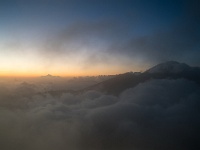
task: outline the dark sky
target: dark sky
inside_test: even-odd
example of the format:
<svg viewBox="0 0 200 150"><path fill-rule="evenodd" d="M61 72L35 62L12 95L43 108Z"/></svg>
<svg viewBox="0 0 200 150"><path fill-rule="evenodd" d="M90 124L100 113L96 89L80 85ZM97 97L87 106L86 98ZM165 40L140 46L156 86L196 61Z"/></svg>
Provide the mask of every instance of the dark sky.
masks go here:
<svg viewBox="0 0 200 150"><path fill-rule="evenodd" d="M7 75L11 74L22 75L36 75L50 73L60 75L83 75L112 74L121 73L127 71L143 71L148 67L164 61L173 60L187 63L196 66L200 66L200 29L199 25L200 21L200 1L196 0L137 0L41 0L0 0L0 65L1 75Z"/></svg>

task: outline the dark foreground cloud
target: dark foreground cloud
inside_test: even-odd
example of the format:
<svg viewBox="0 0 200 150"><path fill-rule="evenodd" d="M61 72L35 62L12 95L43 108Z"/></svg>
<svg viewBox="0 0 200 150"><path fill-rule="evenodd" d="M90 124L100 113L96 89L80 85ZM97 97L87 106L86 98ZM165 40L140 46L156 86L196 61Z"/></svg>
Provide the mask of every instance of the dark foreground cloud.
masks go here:
<svg viewBox="0 0 200 150"><path fill-rule="evenodd" d="M31 96L26 96L20 95L20 91L15 91L4 89L3 95L1 92L0 127L0 148L4 150L9 150L13 149L20 150L53 150L58 149L62 150L66 149L75 150L114 150L118 149L152 150L178 150L199 149L198 141L199 137L200 113L199 109L200 89L199 85L187 80L180 79L178 80L154 80L141 84L134 88L123 92L119 97L104 94L94 91L90 91L84 94L75 96L69 93L65 93L58 97L47 94L35 94ZM6 96L11 94L11 98Z"/></svg>

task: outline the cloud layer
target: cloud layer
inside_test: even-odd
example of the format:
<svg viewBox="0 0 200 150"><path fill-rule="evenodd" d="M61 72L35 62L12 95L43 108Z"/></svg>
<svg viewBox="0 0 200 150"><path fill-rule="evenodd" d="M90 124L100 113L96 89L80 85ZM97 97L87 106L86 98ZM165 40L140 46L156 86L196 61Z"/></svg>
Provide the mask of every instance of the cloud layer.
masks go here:
<svg viewBox="0 0 200 150"><path fill-rule="evenodd" d="M169 150L167 149L177 150L198 149L199 129L200 122L199 120L200 114L199 110L200 86L190 81L181 79L177 80L165 80L154 80L143 83L132 89L125 91L118 97L107 95L94 91L89 91L80 95L73 95L69 93L64 93L60 96L53 96L49 94L35 94L21 95L25 91L15 90L9 90L4 87L4 92L0 93L1 98L0 121L0 148L6 150L14 149L19 150L53 150L58 149L62 150L66 149L77 150L91 150L95 149L100 150L132 149L141 150Z"/></svg>

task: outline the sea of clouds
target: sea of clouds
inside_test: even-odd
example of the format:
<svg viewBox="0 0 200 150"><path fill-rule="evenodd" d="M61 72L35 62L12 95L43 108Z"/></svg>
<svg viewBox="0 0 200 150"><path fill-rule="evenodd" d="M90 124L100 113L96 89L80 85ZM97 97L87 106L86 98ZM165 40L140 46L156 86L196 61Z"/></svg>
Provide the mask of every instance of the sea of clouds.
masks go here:
<svg viewBox="0 0 200 150"><path fill-rule="evenodd" d="M31 85L24 88L20 87L11 88L7 85L1 85L0 90L0 149L5 150L189 150L197 150L200 146L199 141L200 129L200 86L194 82L182 79L174 80L162 79L164 80L152 80L142 83L135 87L122 92L118 97L101 93L97 91L90 91L77 95L69 93L64 93L56 96L46 92L42 93L35 92L35 86Z"/></svg>

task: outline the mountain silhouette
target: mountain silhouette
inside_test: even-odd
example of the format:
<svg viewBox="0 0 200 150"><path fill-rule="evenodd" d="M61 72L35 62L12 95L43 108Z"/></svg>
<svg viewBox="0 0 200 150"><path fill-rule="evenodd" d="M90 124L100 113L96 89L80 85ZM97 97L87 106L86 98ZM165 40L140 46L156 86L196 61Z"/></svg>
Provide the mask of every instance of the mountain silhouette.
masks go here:
<svg viewBox="0 0 200 150"><path fill-rule="evenodd" d="M81 90L65 90L47 91L47 93L57 96L59 96L63 93L79 94L87 92L92 90L101 92L105 94L109 94L117 96L122 92L126 90L126 89L133 88L139 84L150 80L161 79L167 79L171 80L180 79L184 79L192 81L198 84L200 84L200 67L192 67L184 63L180 63L175 61L166 61L168 62L161 63L141 73L142 72L129 72L117 75L112 76L112 78L105 80L101 82L88 87Z"/></svg>
<svg viewBox="0 0 200 150"><path fill-rule="evenodd" d="M169 62L162 63L155 66L146 71L146 72L151 73L181 73L185 71L190 71L191 69L191 67L184 63L180 63L175 61L167 61Z"/></svg>
<svg viewBox="0 0 200 150"><path fill-rule="evenodd" d="M132 88L136 86L140 83L143 83L149 80L156 79L185 79L193 81L199 84L200 84L200 68L198 67L191 67L188 65L184 63L180 63L175 61L167 61L169 62L162 63L155 66L142 73L134 73L130 72L118 75L117 75L111 79L102 82L89 87L84 89L78 92L83 92L91 90L99 91L104 93L107 94L118 95L123 91L129 88Z"/></svg>

